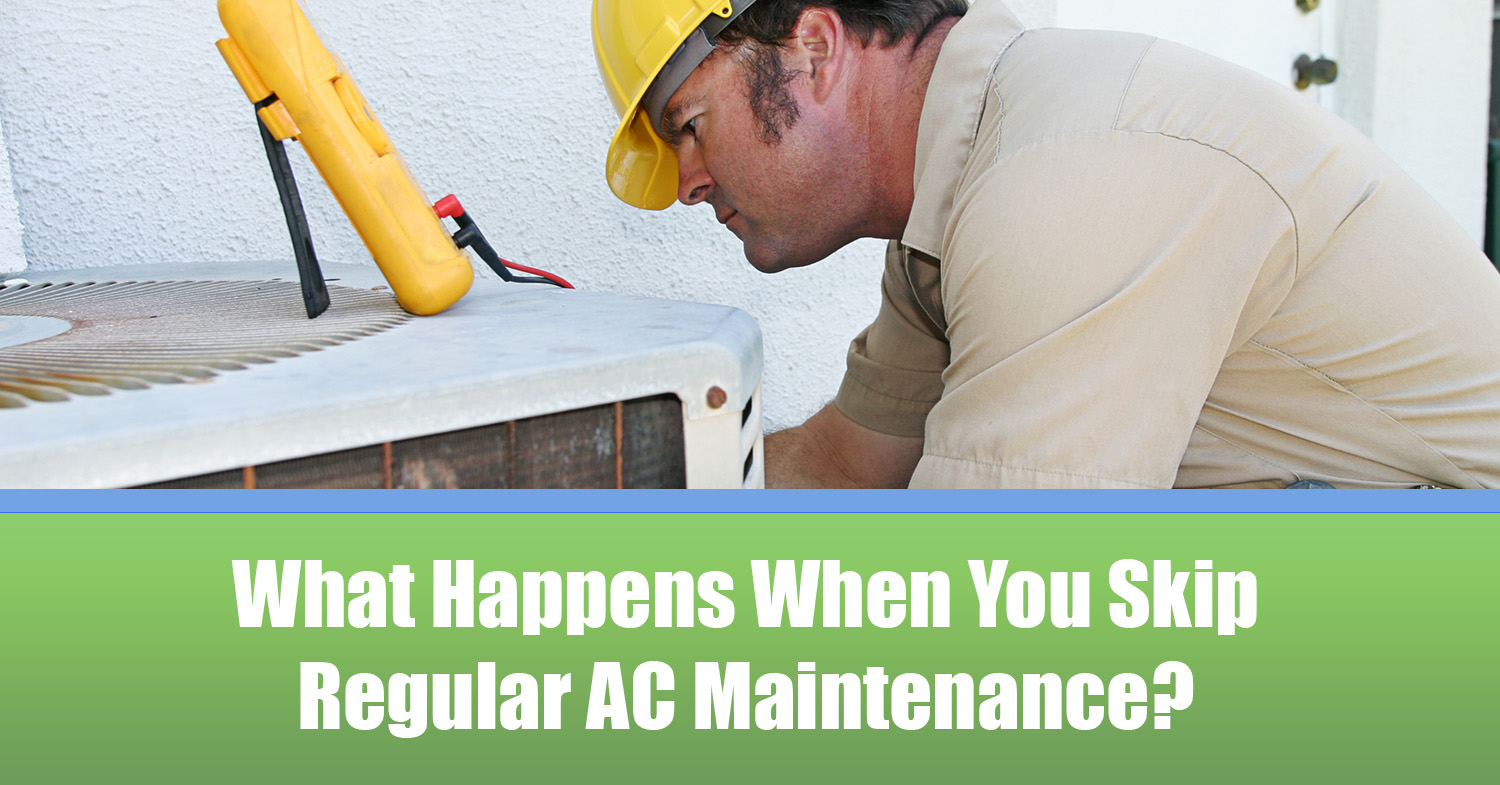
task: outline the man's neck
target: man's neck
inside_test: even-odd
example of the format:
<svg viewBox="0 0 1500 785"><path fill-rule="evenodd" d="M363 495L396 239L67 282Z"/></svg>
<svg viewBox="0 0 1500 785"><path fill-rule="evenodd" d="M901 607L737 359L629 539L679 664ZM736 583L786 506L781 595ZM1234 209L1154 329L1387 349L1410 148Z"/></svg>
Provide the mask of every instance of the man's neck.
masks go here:
<svg viewBox="0 0 1500 785"><path fill-rule="evenodd" d="M958 18L941 21L914 50L904 43L888 48L871 47L868 51L872 58L866 65L870 78L866 82L870 87L865 104L869 134L869 170L876 175L877 201L874 236L886 239L900 239L910 216L914 195L916 145L922 110L937 58L943 43Z"/></svg>

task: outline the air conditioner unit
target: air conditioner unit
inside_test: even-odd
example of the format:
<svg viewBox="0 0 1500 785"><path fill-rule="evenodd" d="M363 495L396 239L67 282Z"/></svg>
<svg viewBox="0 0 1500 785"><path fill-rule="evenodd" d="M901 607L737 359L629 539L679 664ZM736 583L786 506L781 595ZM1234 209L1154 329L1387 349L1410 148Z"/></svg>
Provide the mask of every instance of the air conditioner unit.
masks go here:
<svg viewBox="0 0 1500 785"><path fill-rule="evenodd" d="M413 317L399 310L377 268L324 264L332 305L319 319L306 319L295 272L282 265L146 265L26 274L28 282L0 290L0 487L75 487L760 487L764 481L758 385L762 360L760 332L752 317L734 308L481 280L456 306L439 316Z"/></svg>

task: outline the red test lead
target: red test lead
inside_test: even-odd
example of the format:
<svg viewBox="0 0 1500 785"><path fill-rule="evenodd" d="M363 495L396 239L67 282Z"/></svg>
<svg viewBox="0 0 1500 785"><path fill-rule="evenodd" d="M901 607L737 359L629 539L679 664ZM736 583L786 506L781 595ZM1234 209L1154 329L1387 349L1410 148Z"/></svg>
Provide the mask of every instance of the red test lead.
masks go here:
<svg viewBox="0 0 1500 785"><path fill-rule="evenodd" d="M562 288L573 289L571 284L555 274L511 262L499 257L455 195L450 194L440 199L432 206L439 218L451 218L461 227L453 236L454 244L460 248L470 247L503 279L509 282L528 283L548 283ZM512 269L535 277L517 276L511 273Z"/></svg>

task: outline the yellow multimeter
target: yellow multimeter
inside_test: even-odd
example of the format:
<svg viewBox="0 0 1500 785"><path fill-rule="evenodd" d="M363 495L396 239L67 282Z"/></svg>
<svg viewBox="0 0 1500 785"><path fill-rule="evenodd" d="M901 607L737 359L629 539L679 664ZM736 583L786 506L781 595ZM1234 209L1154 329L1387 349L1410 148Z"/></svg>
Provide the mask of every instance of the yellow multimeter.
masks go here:
<svg viewBox="0 0 1500 785"><path fill-rule="evenodd" d="M218 0L219 14L229 37L218 41L218 48L257 112L269 139L299 141L351 221L405 310L418 315L438 314L458 301L470 288L474 274L468 258L449 235L433 207L369 108L343 63L322 44L298 0ZM293 212L284 189L282 195L291 225ZM312 299L308 300L309 316L315 316ZM304 267L304 297L309 285ZM299 201L296 205L297 220L302 220ZM299 266L304 250L298 245ZM312 245L303 238L309 256Z"/></svg>

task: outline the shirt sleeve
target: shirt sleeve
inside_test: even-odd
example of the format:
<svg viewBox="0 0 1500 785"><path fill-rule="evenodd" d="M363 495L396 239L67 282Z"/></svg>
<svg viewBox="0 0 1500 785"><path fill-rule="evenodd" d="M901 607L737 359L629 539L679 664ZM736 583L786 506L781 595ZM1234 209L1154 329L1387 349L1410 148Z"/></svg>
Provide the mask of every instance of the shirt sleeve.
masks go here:
<svg viewBox="0 0 1500 785"><path fill-rule="evenodd" d="M1290 210L1260 175L1226 153L1198 143L1157 134L1103 131L1048 139L992 165L959 193L944 241L942 287L951 352L942 400L930 411L923 457L913 478L913 487L1170 487L1223 360L1269 317L1296 273L1296 234Z"/></svg>
<svg viewBox="0 0 1500 785"><path fill-rule="evenodd" d="M834 403L843 414L864 427L893 436L922 437L928 415L943 393L942 375L949 361L949 348L943 330L918 301L924 292L941 310L937 295L938 271L935 261L914 259L895 241L888 246L885 271L882 281L882 304L875 321L851 343L847 360L847 371Z"/></svg>

